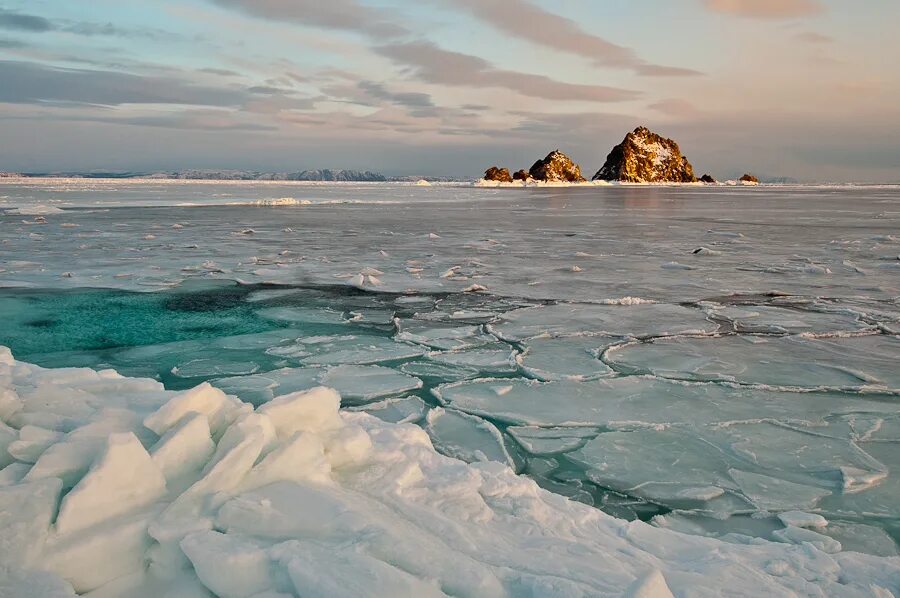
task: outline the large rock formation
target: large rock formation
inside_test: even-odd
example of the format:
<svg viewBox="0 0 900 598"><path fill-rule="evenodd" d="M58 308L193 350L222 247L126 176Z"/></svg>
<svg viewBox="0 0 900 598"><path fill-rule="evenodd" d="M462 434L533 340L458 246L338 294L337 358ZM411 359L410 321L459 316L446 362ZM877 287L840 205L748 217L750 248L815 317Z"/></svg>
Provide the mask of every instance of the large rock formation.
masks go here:
<svg viewBox="0 0 900 598"><path fill-rule="evenodd" d="M742 184L751 185L759 185L759 179L755 176L751 174L745 174L739 179Z"/></svg>
<svg viewBox="0 0 900 598"><path fill-rule="evenodd" d="M513 179L516 180L527 181L532 179L531 175L527 170L521 169L513 174Z"/></svg>
<svg viewBox="0 0 900 598"><path fill-rule="evenodd" d="M605 165L594 175L593 180L599 180L644 183L649 182L693 182L697 181L690 163L682 154L677 143L670 139L664 138L644 127L638 127L626 136L622 143L614 147L608 156Z"/></svg>
<svg viewBox="0 0 900 598"><path fill-rule="evenodd" d="M704 183L709 184L714 184L717 182L715 178L708 174L704 174L699 180Z"/></svg>
<svg viewBox="0 0 900 598"><path fill-rule="evenodd" d="M549 154L545 158L534 163L529 172L532 178L540 181L555 182L586 182L581 173L580 167L576 164L567 156L559 150L555 150Z"/></svg>
<svg viewBox="0 0 900 598"><path fill-rule="evenodd" d="M484 180L510 183L513 182L513 178L507 168L499 168L496 166L492 166L485 171L484 176Z"/></svg>

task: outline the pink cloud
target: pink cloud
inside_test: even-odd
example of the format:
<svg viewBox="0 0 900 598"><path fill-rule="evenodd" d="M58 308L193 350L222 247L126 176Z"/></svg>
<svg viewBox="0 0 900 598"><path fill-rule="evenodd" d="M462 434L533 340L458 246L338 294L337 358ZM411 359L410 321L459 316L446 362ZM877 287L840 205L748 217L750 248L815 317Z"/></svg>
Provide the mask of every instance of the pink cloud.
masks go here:
<svg viewBox="0 0 900 598"><path fill-rule="evenodd" d="M819 0L704 0L705 6L710 10L737 16L766 19L776 19L807 16L813 15L824 11L824 7L820 4Z"/></svg>

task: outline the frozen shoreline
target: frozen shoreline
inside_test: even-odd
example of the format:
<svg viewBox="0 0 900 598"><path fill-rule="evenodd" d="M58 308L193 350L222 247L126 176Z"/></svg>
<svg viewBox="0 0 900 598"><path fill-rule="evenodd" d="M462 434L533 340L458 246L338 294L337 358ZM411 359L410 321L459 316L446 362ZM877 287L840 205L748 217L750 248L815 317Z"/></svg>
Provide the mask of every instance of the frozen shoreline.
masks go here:
<svg viewBox="0 0 900 598"><path fill-rule="evenodd" d="M276 592L304 595L522 595L770 595L889 596L900 589L900 558L846 553L813 530L789 525L785 533L796 545L737 538L731 543L626 522L550 493L498 463L467 464L436 454L426 434L416 426L388 424L362 413L338 412L338 394L324 389L294 393L256 409L207 385L180 393L165 391L158 382L85 369L48 370L14 360L7 349L0 349L0 457L5 467L0 474L0 595L68 596L94 590L93 596L205 595L205 587L224 597ZM789 523L814 526L817 522L796 516Z"/></svg>

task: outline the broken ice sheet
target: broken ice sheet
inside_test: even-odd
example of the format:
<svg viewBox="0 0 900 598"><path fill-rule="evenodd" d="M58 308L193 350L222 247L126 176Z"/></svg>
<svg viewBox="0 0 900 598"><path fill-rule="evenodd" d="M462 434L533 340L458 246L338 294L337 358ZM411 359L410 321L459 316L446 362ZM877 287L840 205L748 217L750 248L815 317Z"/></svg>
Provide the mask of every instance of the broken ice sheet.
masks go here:
<svg viewBox="0 0 900 598"><path fill-rule="evenodd" d="M425 350L416 345L394 341L386 337L365 335L323 335L296 338L291 344L284 344L268 349L267 354L296 359L305 365L329 365L352 364L365 365L414 358L424 354Z"/></svg>
<svg viewBox="0 0 900 598"><path fill-rule="evenodd" d="M425 416L427 406L421 398L414 396L409 397L391 398L361 406L349 408L353 411L362 411L375 416L384 421L392 423L419 423Z"/></svg>
<svg viewBox="0 0 900 598"><path fill-rule="evenodd" d="M855 332L874 328L859 319L856 315L844 313L829 313L770 306L717 306L710 310L711 315L731 321L738 332L759 333L787 333L794 334L805 333L819 335L833 334L843 332Z"/></svg>
<svg viewBox="0 0 900 598"><path fill-rule="evenodd" d="M616 337L587 335L571 337L538 337L524 342L525 351L516 358L525 373L537 379L546 381L564 379L588 380L612 374L612 370L599 359L599 353L605 348L619 341Z"/></svg>
<svg viewBox="0 0 900 598"><path fill-rule="evenodd" d="M900 369L896 366L900 358L900 338L879 334L847 338L770 337L749 335L713 337L684 337L663 339L614 347L605 354L606 361L621 371L629 373L648 373L665 377L688 380L721 381L789 387L814 388L830 387L841 388L857 388L881 386L891 389L900 389Z"/></svg>
<svg viewBox="0 0 900 598"><path fill-rule="evenodd" d="M819 506L823 515L828 519L855 518L862 512L871 521L896 521L900 516L900 503L897 499L900 493L900 443L888 442L862 442L857 445L870 458L885 468L883 474L879 475L864 468L842 469L843 481L849 483L849 487L822 500Z"/></svg>
<svg viewBox="0 0 900 598"><path fill-rule="evenodd" d="M172 368L171 373L177 377L184 378L229 376L236 376L252 374L258 371L260 368L259 364L249 361L245 362L237 361L223 361L219 359L210 358L208 359L194 359L180 364Z"/></svg>
<svg viewBox="0 0 900 598"><path fill-rule="evenodd" d="M463 351L449 351L428 353L426 358L437 363L452 366L470 367L486 373L510 373L517 370L516 351L508 346L500 344L482 348Z"/></svg>
<svg viewBox="0 0 900 598"><path fill-rule="evenodd" d="M317 307L269 307L258 310L257 314L261 317L270 320L295 324L315 324L346 325L347 321L343 317L343 312Z"/></svg>
<svg viewBox="0 0 900 598"><path fill-rule="evenodd" d="M431 391L442 403L464 411L517 425L552 426L591 426L621 429L645 427L698 426L748 420L772 420L799 425L825 427L828 416L854 414L859 418L870 415L876 417L898 413L900 405L893 401L836 393L798 393L722 385L678 382L655 378L630 376L582 382L571 380L544 382L521 379L484 379L444 384Z"/></svg>
<svg viewBox="0 0 900 598"><path fill-rule="evenodd" d="M377 399L420 389L423 384L422 380L383 366L347 365L342 365L329 369L321 378L321 383L338 391L345 403L349 404L372 401Z"/></svg>
<svg viewBox="0 0 900 598"><path fill-rule="evenodd" d="M470 325L447 326L425 321L409 320L396 320L398 332L395 336L396 340L416 343L437 350L458 350L472 348L496 342L496 337L483 333L480 326Z"/></svg>
<svg viewBox="0 0 900 598"><path fill-rule="evenodd" d="M580 448L590 439L596 437L599 432L597 428L583 427L555 427L545 428L533 426L511 426L506 430L529 454L549 456L563 454Z"/></svg>
<svg viewBox="0 0 900 598"><path fill-rule="evenodd" d="M480 418L450 409L436 408L428 412L425 427L432 439L434 445L441 453L470 463L486 461L494 461L506 464L516 470L515 464L506 448L500 431L492 424Z"/></svg>
<svg viewBox="0 0 900 598"><path fill-rule="evenodd" d="M345 316L348 321L358 324L386 326L391 324L394 318L394 311L390 309L378 307L351 307Z"/></svg>
<svg viewBox="0 0 900 598"><path fill-rule="evenodd" d="M770 539L773 532L784 527L782 523L774 516L765 517L742 515L737 515L723 519L718 519L687 511L674 511L666 514L655 516L651 522L654 526L684 533L718 538L728 541L739 541L754 538L761 538Z"/></svg>
<svg viewBox="0 0 900 598"><path fill-rule="evenodd" d="M792 481L848 494L862 491L881 482L887 476L888 468L849 440L824 436L816 433L814 429L802 431L766 422L749 422L704 429L700 434L709 445L728 454L732 463L744 463L758 472L776 476Z"/></svg>
<svg viewBox="0 0 900 598"><path fill-rule="evenodd" d="M568 455L570 459L584 466L587 478L601 486L677 509L699 509L718 512L724 515L753 511L752 506L733 495L736 486L729 476L727 462L721 453L699 438L683 430L653 430L643 429L626 432L601 433L582 448Z"/></svg>
<svg viewBox="0 0 900 598"><path fill-rule="evenodd" d="M900 551L896 542L884 529L870 525L854 522L831 521L826 528L819 530L819 532L840 542L844 551L860 552L880 556L900 556Z"/></svg>
<svg viewBox="0 0 900 598"><path fill-rule="evenodd" d="M748 498L759 510L773 512L786 511L794 509L814 509L821 499L832 494L831 490L817 486L801 484L766 475L735 469L730 469L729 474L738 485L742 494Z"/></svg>
<svg viewBox="0 0 900 598"><path fill-rule="evenodd" d="M269 401L275 397L314 387L319 383L319 379L324 371L322 368L286 368L255 375L219 378L209 382L229 394L237 396L244 401L257 406Z"/></svg>
<svg viewBox="0 0 900 598"><path fill-rule="evenodd" d="M402 372L417 377L438 383L458 381L477 378L479 374L478 369L462 366L458 366L432 362L428 361L414 361L402 364L398 369Z"/></svg>
<svg viewBox="0 0 900 598"><path fill-rule="evenodd" d="M641 303L629 305L608 305L560 303L560 304L519 309L505 314L496 322L488 325L489 331L505 340L518 341L544 335L572 335L582 333L589 333L628 337L666 336L678 334L714 332L718 327L700 310L675 305L654 303Z"/></svg>

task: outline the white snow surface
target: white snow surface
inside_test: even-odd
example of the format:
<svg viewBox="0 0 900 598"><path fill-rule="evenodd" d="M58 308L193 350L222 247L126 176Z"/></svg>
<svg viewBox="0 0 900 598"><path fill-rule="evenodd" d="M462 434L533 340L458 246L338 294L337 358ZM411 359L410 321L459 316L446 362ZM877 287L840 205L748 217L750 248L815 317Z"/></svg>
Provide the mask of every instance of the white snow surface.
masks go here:
<svg viewBox="0 0 900 598"><path fill-rule="evenodd" d="M426 432L415 425L386 423L362 412L339 411L339 397L333 389L316 388L279 397L257 409L206 384L184 392L165 391L158 382L87 369L47 369L14 360L8 349L0 348L0 395L6 396L0 431L13 442L24 436L41 439L26 451L35 463L19 460L0 444L0 449L0 569L0 596L65 596L91 592L90 596L442 596L890 596L900 592L900 557L878 557L842 551L839 543L810 530L790 526L782 533L791 543L756 540L736 544L621 520L547 491L504 465L492 462L465 463L436 453ZM49 433L37 435L25 427L38 425Z"/></svg>

